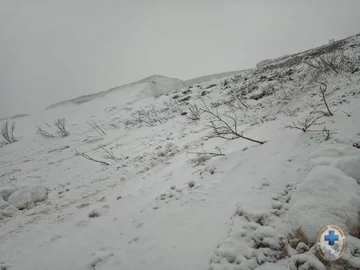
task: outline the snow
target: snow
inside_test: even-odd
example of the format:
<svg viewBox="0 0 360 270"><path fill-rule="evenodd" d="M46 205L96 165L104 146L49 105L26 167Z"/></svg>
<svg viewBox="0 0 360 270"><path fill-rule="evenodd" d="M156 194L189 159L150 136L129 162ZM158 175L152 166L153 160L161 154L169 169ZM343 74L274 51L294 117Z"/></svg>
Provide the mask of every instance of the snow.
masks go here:
<svg viewBox="0 0 360 270"><path fill-rule="evenodd" d="M16 120L15 134L20 140L0 148L0 267L5 266L11 269L132 269L182 269L240 269L244 270L265 269L326 269L318 258L313 243L320 228L329 223L338 225L346 232L348 247L342 259L353 268L359 267L359 239L354 236L360 210L359 164L360 150L351 145L360 142L360 72L327 73L321 78L328 84L327 101L335 116L322 118L315 131L304 132L286 127L312 114L320 115L326 110L316 83L312 83L309 69L302 61L302 57L317 54L328 46L271 61L269 65L228 75L196 80L197 84L184 86L179 80L155 76L98 94L60 103L45 111ZM212 110L238 118L237 129L243 136L267 142L261 145L241 138L230 140L211 137L212 130L209 126L212 116L201 111L199 120L193 121L182 112L189 112L188 104L202 105L201 96ZM53 120L66 117L69 136L46 139L35 133L37 124L55 135ZM359 54L360 37L355 36L342 43L342 50ZM140 113L149 114L154 110L158 119L147 123L136 120ZM247 108L233 101L233 106L228 106L235 93L246 97ZM89 155L93 159L108 162L106 166L76 155L75 151ZM325 126L334 132L327 141L321 131ZM295 233L300 227L308 241L296 239ZM105 133L99 134L87 122L97 124ZM342 110L353 113L349 118Z"/></svg>
<svg viewBox="0 0 360 270"><path fill-rule="evenodd" d="M47 188L43 186L37 185L38 186L30 187L26 187L20 190L14 191L9 197L7 201L9 204L13 205L20 210L31 207L34 203L43 201L47 199L48 190Z"/></svg>
<svg viewBox="0 0 360 270"><path fill-rule="evenodd" d="M310 243L316 243L317 234L325 224L335 224L344 230L349 230L348 226L354 226L358 220L358 214L357 210L360 206L360 193L356 181L352 178L348 177L340 171L334 168L327 166L318 166L310 172L306 178L298 187L290 202L290 208L288 213L291 224L294 230L301 228Z"/></svg>

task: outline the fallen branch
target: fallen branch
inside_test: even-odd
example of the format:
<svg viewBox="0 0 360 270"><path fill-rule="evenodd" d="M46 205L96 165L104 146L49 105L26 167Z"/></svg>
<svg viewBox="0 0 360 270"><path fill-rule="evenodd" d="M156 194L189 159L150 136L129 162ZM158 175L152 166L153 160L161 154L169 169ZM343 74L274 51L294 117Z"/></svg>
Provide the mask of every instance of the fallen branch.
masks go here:
<svg viewBox="0 0 360 270"><path fill-rule="evenodd" d="M223 154L218 146L214 148L219 151L217 152L206 152L202 146L203 152L189 152L187 153L202 155L220 156L225 156L225 154Z"/></svg>
<svg viewBox="0 0 360 270"><path fill-rule="evenodd" d="M98 134L102 136L106 135L106 133L96 124L92 124L87 121L86 121Z"/></svg>
<svg viewBox="0 0 360 270"><path fill-rule="evenodd" d="M340 110L349 117L351 117L353 112L351 112L349 113L343 110Z"/></svg>
<svg viewBox="0 0 360 270"><path fill-rule="evenodd" d="M233 113L233 115L228 115L220 116L218 110L215 113L209 109L209 108L203 99L199 99L203 102L204 108L201 109L206 113L211 115L211 116L216 119L214 121L210 121L210 125L206 125L211 128L212 128L213 132L213 136L221 138L230 140L238 138L240 138L254 142L260 144L264 144L265 142L264 141L260 141L247 137L242 134L239 133L237 129L237 123L238 121L236 113ZM229 120L225 119L226 116Z"/></svg>
<svg viewBox="0 0 360 270"><path fill-rule="evenodd" d="M81 153L76 150L75 151L77 155L80 155L86 159L99 163L101 163L103 165L109 166L110 164L106 162L97 160L92 158L86 154L85 153Z"/></svg>
<svg viewBox="0 0 360 270"><path fill-rule="evenodd" d="M116 161L119 161L120 159L114 156L114 154L103 147L104 146L99 145L99 147L105 151L108 155L109 158Z"/></svg>
<svg viewBox="0 0 360 270"><path fill-rule="evenodd" d="M42 130L41 126L37 126L36 129L37 127L36 133L44 137L45 138L52 138L56 137L54 135L49 133L43 129Z"/></svg>

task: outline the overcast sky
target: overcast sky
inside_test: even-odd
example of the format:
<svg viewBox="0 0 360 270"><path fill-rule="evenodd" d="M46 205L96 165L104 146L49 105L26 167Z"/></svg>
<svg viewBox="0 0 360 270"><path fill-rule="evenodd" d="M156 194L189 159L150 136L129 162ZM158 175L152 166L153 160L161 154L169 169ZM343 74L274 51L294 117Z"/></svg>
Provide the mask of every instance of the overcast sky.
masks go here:
<svg viewBox="0 0 360 270"><path fill-rule="evenodd" d="M17 113L30 113L42 109L50 104L81 95L100 91L137 80L155 74L187 79L204 75L254 67L256 63L264 59L277 57L327 43L329 39L340 39L360 32L360 0L354 0L126 0L0 0L0 118Z"/></svg>

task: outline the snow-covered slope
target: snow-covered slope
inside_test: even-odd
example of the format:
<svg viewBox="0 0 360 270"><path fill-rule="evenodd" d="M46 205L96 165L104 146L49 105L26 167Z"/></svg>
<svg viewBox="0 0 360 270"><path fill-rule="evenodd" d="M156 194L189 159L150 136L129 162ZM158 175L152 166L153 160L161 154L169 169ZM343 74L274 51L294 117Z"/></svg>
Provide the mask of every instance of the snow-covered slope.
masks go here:
<svg viewBox="0 0 360 270"><path fill-rule="evenodd" d="M167 92L182 88L186 85L184 82L178 79L174 78L169 78L164 76L158 75L154 75L145 78L139 81L124 85L112 88L108 90L97 93L82 96L69 100L64 101L48 106L47 109L55 108L61 106L72 104L80 104L91 101L95 99L99 99L104 97L110 94L117 94L122 100L127 100L129 95L133 97L156 97ZM111 95L110 99L113 99L115 96Z"/></svg>
<svg viewBox="0 0 360 270"><path fill-rule="evenodd" d="M240 71L232 71L215 74L208 75L195 78L184 81L187 86L191 86L196 84L203 83L213 80L218 79L220 79L234 75L235 75L239 74L243 72L243 70L238 70Z"/></svg>
<svg viewBox="0 0 360 270"><path fill-rule="evenodd" d="M359 69L360 37L355 36L336 43L278 59L259 69L252 69L221 79L215 79L178 90L170 89L171 85L151 79L125 87L81 104L69 104L16 120L15 135L19 141L0 147L0 269L97 269L154 269L158 270L195 269L281 270L286 269L360 269L359 213L360 209L360 73ZM333 222L345 231L347 239L345 254L339 261L331 264L322 260L316 252L314 242L320 227ZM61 138L52 124L54 119L66 117L69 136ZM320 58L331 60L332 65L311 68ZM55 137L45 138L36 133L36 126L40 126ZM164 89L165 94L153 98L154 89ZM305 133L300 125L315 121ZM326 89L325 96L330 114L323 100L321 89Z"/></svg>

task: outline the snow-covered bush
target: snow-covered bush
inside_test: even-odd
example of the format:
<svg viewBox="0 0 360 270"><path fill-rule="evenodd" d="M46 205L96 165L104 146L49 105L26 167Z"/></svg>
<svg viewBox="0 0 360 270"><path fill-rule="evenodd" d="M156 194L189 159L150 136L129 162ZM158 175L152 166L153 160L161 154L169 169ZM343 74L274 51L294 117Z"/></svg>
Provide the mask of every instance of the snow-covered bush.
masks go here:
<svg viewBox="0 0 360 270"><path fill-rule="evenodd" d="M62 137L66 137L70 134L69 133L66 129L66 119L64 118L59 118L54 121L54 125L57 129L58 131L58 135L59 133Z"/></svg>
<svg viewBox="0 0 360 270"><path fill-rule="evenodd" d="M338 74L342 72L353 72L358 65L358 59L354 56L351 57L347 55L342 51L338 52L332 52L327 54L323 54L317 57L303 61L308 65L310 69L316 71L318 75L322 73L326 73L330 72L334 74Z"/></svg>
<svg viewBox="0 0 360 270"><path fill-rule="evenodd" d="M4 141L0 143L4 145L6 144L10 144L16 142L17 140L14 135L15 126L15 122L12 122L10 126L8 121L7 120L1 128L1 134L4 140Z"/></svg>

